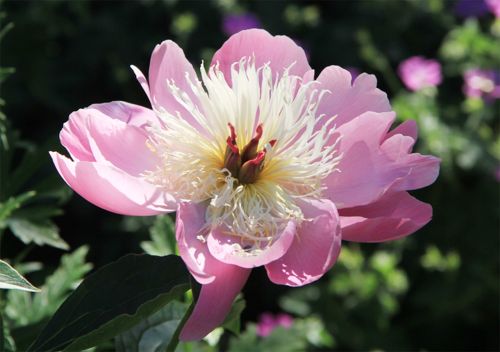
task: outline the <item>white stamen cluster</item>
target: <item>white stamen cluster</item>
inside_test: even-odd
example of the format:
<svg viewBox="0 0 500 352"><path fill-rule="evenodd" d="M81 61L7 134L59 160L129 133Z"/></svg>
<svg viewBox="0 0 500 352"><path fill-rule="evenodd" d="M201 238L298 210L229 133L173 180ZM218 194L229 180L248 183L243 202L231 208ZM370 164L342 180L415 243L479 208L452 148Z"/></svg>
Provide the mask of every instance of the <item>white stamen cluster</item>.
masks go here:
<svg viewBox="0 0 500 352"><path fill-rule="evenodd" d="M216 65L207 71L201 66L202 82L185 75L191 91L190 95L178 88L173 81L166 82L168 88L179 103L189 112L192 123L178 112L174 114L163 109L155 111L164 123L162 127L151 128L150 146L162 160L160 166L146 175L149 181L165 189L180 200L194 202L209 201L206 216L208 226L224 226L226 231L254 244L260 248L271 243L291 219L299 223L304 220L301 210L295 203L295 198L304 196L318 197L322 190L322 180L334 170L340 158L335 152L336 142L332 143L334 129L332 116L320 129L316 124L323 116L316 116L317 106L325 91L314 90L314 82L304 83L301 77L290 75L287 68L280 76L267 65L256 68L253 59L243 58L231 67L231 84L227 83L223 74ZM253 137L257 126L262 123L263 135L259 142L259 150L266 149L264 166L257 180L250 184L240 184L223 165L229 133L228 123L235 127L237 148L241 151ZM277 142L271 147L272 139Z"/></svg>

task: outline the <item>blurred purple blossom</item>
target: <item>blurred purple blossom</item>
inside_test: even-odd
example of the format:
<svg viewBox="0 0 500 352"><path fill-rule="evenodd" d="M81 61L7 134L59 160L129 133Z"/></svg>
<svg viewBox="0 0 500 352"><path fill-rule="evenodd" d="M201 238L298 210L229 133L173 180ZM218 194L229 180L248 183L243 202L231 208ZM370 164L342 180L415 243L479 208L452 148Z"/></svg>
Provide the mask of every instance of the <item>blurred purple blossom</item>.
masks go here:
<svg viewBox="0 0 500 352"><path fill-rule="evenodd" d="M260 317L257 326L257 335L261 337L265 337L271 334L274 329L280 326L286 328L286 329L290 328L293 324L293 317L287 314L282 313L275 315L271 313L263 313Z"/></svg>
<svg viewBox="0 0 500 352"><path fill-rule="evenodd" d="M466 18L471 17L479 17L489 12L488 6L485 0L460 0L455 3L454 9L455 15Z"/></svg>
<svg viewBox="0 0 500 352"><path fill-rule="evenodd" d="M259 19L254 15L250 13L246 13L242 14L233 14L225 16L223 20L223 30L226 35L230 36L243 30L253 28L261 28L261 23Z"/></svg>
<svg viewBox="0 0 500 352"><path fill-rule="evenodd" d="M495 178L497 182L500 182L500 166L497 166L496 170L495 171Z"/></svg>
<svg viewBox="0 0 500 352"><path fill-rule="evenodd" d="M455 15L466 18L471 17L480 17L490 12L494 14L496 18L500 18L500 0L460 0L455 3L454 9Z"/></svg>
<svg viewBox="0 0 500 352"><path fill-rule="evenodd" d="M412 91L417 91L427 87L434 87L439 85L442 81L441 66L437 60L427 59L421 56L414 56L402 61L398 68L398 73L405 86Z"/></svg>
<svg viewBox="0 0 500 352"><path fill-rule="evenodd" d="M500 71L492 70L471 69L464 72L464 80L463 91L466 96L472 98L484 98L487 100L500 99Z"/></svg>

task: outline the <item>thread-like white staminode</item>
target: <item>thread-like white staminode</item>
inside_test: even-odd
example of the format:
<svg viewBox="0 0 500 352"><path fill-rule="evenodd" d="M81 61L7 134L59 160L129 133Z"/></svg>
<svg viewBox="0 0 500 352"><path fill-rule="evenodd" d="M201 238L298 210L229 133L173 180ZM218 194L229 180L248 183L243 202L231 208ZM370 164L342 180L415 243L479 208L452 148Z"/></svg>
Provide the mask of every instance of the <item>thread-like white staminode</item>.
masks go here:
<svg viewBox="0 0 500 352"><path fill-rule="evenodd" d="M341 157L335 153L336 141L332 143L334 129L332 116L320 128L315 124L323 117L316 114L318 105L325 91L314 90L314 82L303 83L301 77L290 75L288 68L282 72L272 72L268 64L256 69L253 58L244 58L231 66L231 85L227 82L216 64L207 71L201 66L201 82L192 77L185 75L190 88L190 95L178 88L173 81L166 82L167 87L178 102L185 108L189 116L183 116L179 113L161 109L156 111L164 126L151 128L150 146L161 159L161 164L146 175L149 181L163 187L180 200L196 202L209 201L206 217L208 226L224 226L227 232L239 236L246 241L253 241L258 248L269 244L291 219L299 223L304 220L301 210L295 203L295 198L303 196L318 197L322 190L321 181L334 170ZM240 184L224 167L224 157L227 145L226 140L229 135L228 122L235 127L237 148L241 151L253 137L257 126L262 123L263 133L257 150L266 149L264 166L257 180L251 184ZM271 147L272 139L277 142Z"/></svg>

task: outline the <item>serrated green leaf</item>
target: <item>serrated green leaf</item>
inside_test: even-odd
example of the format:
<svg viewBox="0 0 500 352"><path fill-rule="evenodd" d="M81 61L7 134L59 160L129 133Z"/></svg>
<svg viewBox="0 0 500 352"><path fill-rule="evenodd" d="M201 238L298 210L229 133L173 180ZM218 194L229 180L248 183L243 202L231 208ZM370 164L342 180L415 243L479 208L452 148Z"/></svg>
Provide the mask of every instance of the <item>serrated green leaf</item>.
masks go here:
<svg viewBox="0 0 500 352"><path fill-rule="evenodd" d="M178 301L172 301L156 313L142 320L141 322L130 329L122 333L115 338L115 347L117 352L137 352L148 351L153 352L160 351L164 351L168 345L179 324L186 313L189 305Z"/></svg>
<svg viewBox="0 0 500 352"><path fill-rule="evenodd" d="M7 222L9 227L13 234L26 244L32 243L32 242L40 246L46 245L65 250L69 249L68 244L60 238L58 229L51 221L37 222L21 219L16 219L12 218Z"/></svg>
<svg viewBox="0 0 500 352"><path fill-rule="evenodd" d="M7 316L13 323L13 327L22 326L36 323L52 315L68 295L70 291L74 289L86 273L90 271L92 267L90 263L85 263L85 258L88 252L88 246L82 246L73 252L62 256L61 263L54 273L47 278L39 293L33 296L30 292L14 291L8 291L7 304L5 310Z"/></svg>
<svg viewBox="0 0 500 352"><path fill-rule="evenodd" d="M2 260L0 260L0 289L12 289L24 291L37 292L40 290L32 285L13 268L9 264Z"/></svg>
<svg viewBox="0 0 500 352"><path fill-rule="evenodd" d="M5 202L0 204L0 228L5 228L6 224L6 221L14 211L20 207L26 201L36 195L34 191L30 191L20 195L16 197L11 197Z"/></svg>
<svg viewBox="0 0 500 352"><path fill-rule="evenodd" d="M150 229L151 241L145 241L140 244L142 249L147 253L153 255L157 255L161 256L175 253L176 244L175 235L175 225L172 219L167 215L157 217L154 224Z"/></svg>
<svg viewBox="0 0 500 352"><path fill-rule="evenodd" d="M30 348L30 351L81 350L94 346L115 336L120 333L129 329L146 317L154 313L190 288L190 276L182 260L176 256L167 256L163 257L144 255L127 255L93 273L71 294L54 315L37 339Z"/></svg>

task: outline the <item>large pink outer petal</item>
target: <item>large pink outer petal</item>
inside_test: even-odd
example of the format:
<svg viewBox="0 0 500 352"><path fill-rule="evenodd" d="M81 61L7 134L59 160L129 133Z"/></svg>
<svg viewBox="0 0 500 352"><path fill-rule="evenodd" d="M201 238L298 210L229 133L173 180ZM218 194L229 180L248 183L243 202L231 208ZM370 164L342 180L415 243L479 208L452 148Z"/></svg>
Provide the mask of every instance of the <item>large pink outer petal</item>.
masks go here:
<svg viewBox="0 0 500 352"><path fill-rule="evenodd" d="M274 77L279 74L281 76L284 70L293 64L290 70L290 74L302 77L311 69L308 63L307 58L303 49L296 45L294 41L285 36L273 36L264 30L258 29L248 29L240 32L230 37L214 55L212 59L212 65L218 64L227 81L231 84L231 65L244 57L255 57L256 68L268 63L273 73Z"/></svg>
<svg viewBox="0 0 500 352"><path fill-rule="evenodd" d="M317 79L320 84L312 87L315 89L325 90L329 91L320 102L317 112L318 115L323 114L326 116L321 120L326 121L333 116L336 116L334 123L338 127L350 121L356 117L368 111L379 112L386 112L391 111L391 106L387 97L386 93L377 88L377 81L375 76L365 73L361 74L355 79L353 84L350 72L338 66L327 66L320 74Z"/></svg>
<svg viewBox="0 0 500 352"><path fill-rule="evenodd" d="M342 235L343 240L362 242L379 242L393 240L406 236L418 230L430 221L432 217L432 207L428 204L422 202L411 196L406 192L389 193L376 202L365 206L340 210L341 217Z"/></svg>
<svg viewBox="0 0 500 352"><path fill-rule="evenodd" d="M307 220L303 221L293 242L287 253L277 260L266 265L266 269L270 280L275 283L291 286L301 286L317 280L327 271L333 266L340 252L341 246L341 237L339 217L335 206L331 201L327 200L304 199L297 202L303 212L304 216Z"/></svg>
<svg viewBox="0 0 500 352"><path fill-rule="evenodd" d="M73 161L55 152L49 152L60 175L70 187L88 201L108 211L124 215L139 216L147 216L176 210L176 203L174 199L154 186L139 178L132 176L110 164L81 161Z"/></svg>
<svg viewBox="0 0 500 352"><path fill-rule="evenodd" d="M58 171L69 186L87 200L102 208L112 212L128 215L151 215L175 210L177 205L172 196L144 180L142 176L145 172L156 168L159 161L156 155L146 145L148 137L147 126L153 126L159 123L153 111L136 105L123 102L112 102L101 104L95 104L85 109L81 109L71 114L68 122L66 122L60 134L61 142L72 156L72 160L55 153L50 153Z"/></svg>
<svg viewBox="0 0 500 352"><path fill-rule="evenodd" d="M203 234L205 222L205 215L206 205L200 204L181 203L178 208L176 226L176 237L178 242L180 255L197 281L202 284L200 295L193 311L183 328L180 335L181 341L200 340L218 326L222 324L230 309L235 298L247 280L250 270L233 265L223 263L213 258L208 249L206 243L198 236Z"/></svg>
<svg viewBox="0 0 500 352"><path fill-rule="evenodd" d="M430 156L426 156L415 153L410 153L411 148L415 141L411 136L396 133L387 138L387 132L394 119L395 115L391 112L381 113L367 112L340 126L337 132L341 137L337 151L342 157L337 167L338 171L333 172L325 180L327 190L325 195L334 202L339 209L369 204L378 199L389 190L393 191L410 190L424 187L434 182L438 175L440 159ZM414 133L410 126L403 126L401 132L408 127L408 133Z"/></svg>
<svg viewBox="0 0 500 352"><path fill-rule="evenodd" d="M296 231L296 226L294 221L290 221L282 232L277 237L272 244L264 249L248 253L243 254L235 250L235 245L238 246L241 244L241 238L236 236L224 233L224 228L220 227L214 230L208 235L207 240L208 249L213 256L220 261L229 264L233 264L245 268L251 268L261 266L269 263L281 257L286 253L293 241Z"/></svg>

